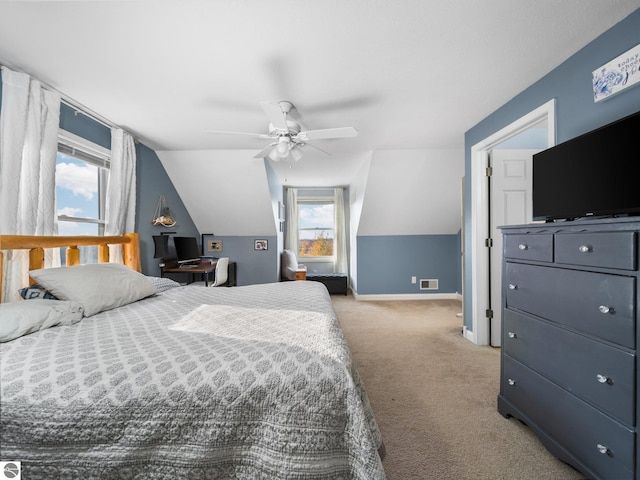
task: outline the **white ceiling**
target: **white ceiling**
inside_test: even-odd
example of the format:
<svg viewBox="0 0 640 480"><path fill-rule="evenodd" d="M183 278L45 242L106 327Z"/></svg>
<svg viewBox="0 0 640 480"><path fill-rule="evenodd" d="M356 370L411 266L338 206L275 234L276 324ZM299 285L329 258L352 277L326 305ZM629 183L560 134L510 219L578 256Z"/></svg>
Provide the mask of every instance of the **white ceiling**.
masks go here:
<svg viewBox="0 0 640 480"><path fill-rule="evenodd" d="M172 1L0 1L0 62L34 76L78 103L127 130L155 150L255 149L256 153L267 143L254 138L208 134L207 129L267 133L267 120L258 102L288 100L295 104L310 130L351 125L359 129L359 138L317 141L319 147L332 153L330 160L310 151L295 167L278 169L292 182L303 186L307 168L313 168L314 182L348 183L335 175L358 170L348 159L358 162L373 150L463 148L463 133L637 8L640 0L266 0Z"/></svg>

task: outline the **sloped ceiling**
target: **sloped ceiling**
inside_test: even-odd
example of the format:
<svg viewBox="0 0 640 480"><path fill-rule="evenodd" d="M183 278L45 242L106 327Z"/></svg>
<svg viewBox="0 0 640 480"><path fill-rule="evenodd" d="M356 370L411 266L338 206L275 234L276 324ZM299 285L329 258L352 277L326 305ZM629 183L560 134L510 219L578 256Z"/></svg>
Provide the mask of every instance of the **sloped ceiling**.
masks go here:
<svg viewBox="0 0 640 480"><path fill-rule="evenodd" d="M88 109L130 131L151 148L162 151L243 150L258 152L265 142L243 137L208 134L208 129L267 133L267 122L259 101L291 100L298 108L310 129L340 126L354 126L361 132L357 139L318 141L318 146L333 154L330 160L311 150L295 165L273 165L277 172L291 184L348 184L364 158L374 150L462 148L464 132L638 7L638 0L450 0L270 0L136 1L0 1L0 62L35 76Z"/></svg>
<svg viewBox="0 0 640 480"><path fill-rule="evenodd" d="M398 235L439 234L456 234L460 229L463 164L460 160L461 150L394 150L375 152L370 162L366 190L357 232L358 235L385 235L391 233Z"/></svg>
<svg viewBox="0 0 640 480"><path fill-rule="evenodd" d="M275 235L276 230L269 186L264 160L253 159L250 152L239 150L221 150L219 151L170 151L158 152L159 158L186 206L193 221L201 233L213 233L219 236L228 236Z"/></svg>

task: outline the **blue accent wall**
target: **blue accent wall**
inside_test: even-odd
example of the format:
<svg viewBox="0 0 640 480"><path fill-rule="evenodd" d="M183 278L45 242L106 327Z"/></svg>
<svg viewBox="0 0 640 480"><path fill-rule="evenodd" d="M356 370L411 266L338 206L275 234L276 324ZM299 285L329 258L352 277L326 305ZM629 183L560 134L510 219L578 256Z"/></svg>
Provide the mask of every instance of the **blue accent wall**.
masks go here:
<svg viewBox="0 0 640 480"><path fill-rule="evenodd" d="M205 248L209 240L221 240L223 249L221 252L209 252L205 250L206 255L218 257L228 257L236 263L237 285L243 285L269 283L278 281L278 273L277 264L280 253L278 249L277 236L248 237L244 236L226 236L210 235L205 232L204 236ZM263 239L268 241L268 250L254 250L255 239Z"/></svg>
<svg viewBox="0 0 640 480"><path fill-rule="evenodd" d="M88 140L107 149L111 150L111 129L106 126L79 112L74 108L62 103L60 107L60 119L59 124L61 129L65 130Z"/></svg>
<svg viewBox="0 0 640 480"><path fill-rule="evenodd" d="M548 138L547 137L547 128L529 128L523 132L495 146L493 150L516 149L543 149L547 147Z"/></svg>
<svg viewBox="0 0 640 480"><path fill-rule="evenodd" d="M458 292L460 256L460 237L456 234L451 235L401 235L379 236L357 236L358 295L377 294L401 294L452 293ZM439 279L439 290L419 290L419 279ZM411 276L417 276L417 284L411 284Z"/></svg>
<svg viewBox="0 0 640 480"><path fill-rule="evenodd" d="M136 143L136 230L140 235L141 260L143 273L148 275L159 276L160 270L158 266L160 259L153 259L154 247L152 236L159 235L163 232L176 232L176 236L189 236L196 237L200 243L200 234L156 153L152 149L140 143ZM164 195L177 223L174 227L155 226L151 223L160 195ZM170 239L169 244L171 252L174 252L173 243ZM175 280L187 281L184 278Z"/></svg>
<svg viewBox="0 0 640 480"><path fill-rule="evenodd" d="M465 227L467 232L471 232L471 147L554 98L556 99L556 142L560 143L638 111L640 107L640 86L636 85L608 99L594 103L592 85L592 72L603 65L640 43L640 8L586 46L548 74L533 84L465 133ZM465 264L464 316L466 327L472 330L472 301L471 280L472 274L471 239L469 234L465 240L466 259Z"/></svg>

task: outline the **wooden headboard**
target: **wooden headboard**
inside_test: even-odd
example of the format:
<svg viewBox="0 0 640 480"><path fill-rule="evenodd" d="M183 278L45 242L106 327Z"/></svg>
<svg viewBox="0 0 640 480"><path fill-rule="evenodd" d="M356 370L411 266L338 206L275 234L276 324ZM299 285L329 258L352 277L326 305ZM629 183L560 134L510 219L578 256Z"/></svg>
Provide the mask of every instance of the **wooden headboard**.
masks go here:
<svg viewBox="0 0 640 480"><path fill-rule="evenodd" d="M44 248L66 248L66 266L72 266L80 263L80 253L78 246L98 246L98 262L103 263L109 262L109 245L123 244L123 263L136 271L141 272L139 241L139 233L128 233L121 236L40 236L18 235L0 235L0 302L2 302L2 287L4 267L4 257L3 250L29 250L29 270L44 268Z"/></svg>

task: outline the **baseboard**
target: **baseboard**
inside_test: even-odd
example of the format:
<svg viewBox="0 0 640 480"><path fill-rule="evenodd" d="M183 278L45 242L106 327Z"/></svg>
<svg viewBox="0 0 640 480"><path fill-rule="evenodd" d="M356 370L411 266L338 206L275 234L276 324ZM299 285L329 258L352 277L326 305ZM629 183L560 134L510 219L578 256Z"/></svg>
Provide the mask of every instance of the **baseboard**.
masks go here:
<svg viewBox="0 0 640 480"><path fill-rule="evenodd" d="M352 290L353 297L358 301L390 301L425 300L462 300L462 296L458 293L435 293L429 294L425 293L419 294L358 294Z"/></svg>
<svg viewBox="0 0 640 480"><path fill-rule="evenodd" d="M473 331L468 330L466 326L463 326L463 337L472 343L476 344L477 343L476 340L475 335Z"/></svg>

